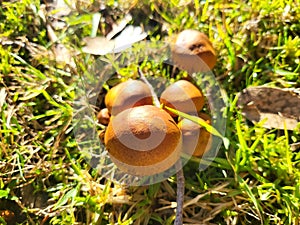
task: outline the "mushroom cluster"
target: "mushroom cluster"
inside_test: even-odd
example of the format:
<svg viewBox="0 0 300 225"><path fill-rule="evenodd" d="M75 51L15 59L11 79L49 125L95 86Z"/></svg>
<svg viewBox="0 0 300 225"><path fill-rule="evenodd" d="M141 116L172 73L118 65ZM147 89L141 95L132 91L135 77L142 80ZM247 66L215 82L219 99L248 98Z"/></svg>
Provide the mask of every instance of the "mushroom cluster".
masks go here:
<svg viewBox="0 0 300 225"><path fill-rule="evenodd" d="M146 84L139 80L128 80L117 85L109 90L105 97L105 103L107 108L102 110L98 114L98 122L104 121L107 126L104 136L104 144L113 162L117 165L119 169L129 174L140 176L152 175L160 173L168 169L174 165L180 157L182 140L181 136L181 132L173 118L165 111L153 105L153 101L150 88ZM107 114L110 119L107 120Z"/></svg>
<svg viewBox="0 0 300 225"><path fill-rule="evenodd" d="M149 86L140 80L132 80L130 79L111 88L107 93L105 97L105 102L106 108L100 110L97 116L98 122L106 126L105 133L101 133L101 138L111 159L121 171L137 176L146 176L160 173L172 167L178 160L182 153L200 157L211 147L212 135L201 126L185 118L179 118L174 114L168 110L159 108L153 104L153 95ZM160 103L169 107L188 114L200 117L209 124L211 123L210 115L200 112L205 104L205 98L201 90L191 82L186 80L178 80L167 87L162 93L160 97ZM176 46L172 52L179 65L184 64L181 58L185 55L199 57L202 59L200 67L195 66L189 71L204 71L202 61L207 64L206 68L212 68L215 63L215 53L207 37L203 33L187 30L178 35ZM180 50L186 49L187 53ZM193 43L191 48L190 42Z"/></svg>

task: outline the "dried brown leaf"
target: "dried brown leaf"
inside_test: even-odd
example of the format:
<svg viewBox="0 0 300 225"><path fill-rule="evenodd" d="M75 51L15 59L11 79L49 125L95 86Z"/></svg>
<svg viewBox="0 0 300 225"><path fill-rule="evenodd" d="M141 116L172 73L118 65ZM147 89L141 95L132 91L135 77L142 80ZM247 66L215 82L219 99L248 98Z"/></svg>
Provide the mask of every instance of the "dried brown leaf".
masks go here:
<svg viewBox="0 0 300 225"><path fill-rule="evenodd" d="M95 55L104 55L110 53L118 53L130 47L131 47L131 45L144 39L147 35L140 27L128 26L114 39L110 40L104 37L86 37L82 40L87 44L82 49L83 52Z"/></svg>
<svg viewBox="0 0 300 225"><path fill-rule="evenodd" d="M256 87L252 87L244 89L241 93L239 93L237 105L241 108L244 116L254 123L262 122L264 128L273 128L293 130L295 129L300 121L300 96L296 94L296 91L286 90L275 88L260 86Z"/></svg>
<svg viewBox="0 0 300 225"><path fill-rule="evenodd" d="M82 48L82 51L89 54L98 55L104 55L110 52L115 48L115 44L114 41L106 39L105 37L85 37L83 40L86 44L87 45Z"/></svg>

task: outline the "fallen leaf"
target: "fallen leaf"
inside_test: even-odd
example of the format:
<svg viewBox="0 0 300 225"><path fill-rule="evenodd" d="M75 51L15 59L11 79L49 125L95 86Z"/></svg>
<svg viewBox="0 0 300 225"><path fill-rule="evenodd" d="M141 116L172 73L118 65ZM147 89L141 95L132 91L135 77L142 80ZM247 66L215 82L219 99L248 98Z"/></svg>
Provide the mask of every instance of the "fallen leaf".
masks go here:
<svg viewBox="0 0 300 225"><path fill-rule="evenodd" d="M117 23L112 25L112 31L107 34L106 37L106 38L110 40L111 39L117 34L123 30L126 26L132 19L132 16L129 14L127 14L121 21Z"/></svg>
<svg viewBox="0 0 300 225"><path fill-rule="evenodd" d="M86 53L96 55L103 55L107 54L112 51L115 47L115 42L111 40L109 40L104 37L86 37L82 40L87 44L82 49L83 52Z"/></svg>
<svg viewBox="0 0 300 225"><path fill-rule="evenodd" d="M82 49L82 51L89 54L98 55L104 55L110 53L118 53L128 48L133 44L144 39L147 35L140 27L128 26L114 39L110 40L104 37L86 37L82 40L87 44Z"/></svg>
<svg viewBox="0 0 300 225"><path fill-rule="evenodd" d="M237 104L242 110L243 115L247 118L254 123L261 122L263 127L268 128L273 128L293 130L295 129L300 121L300 96L296 92L289 90L285 90L277 88L259 86L257 87L252 87L244 89L238 96L238 100Z"/></svg>
<svg viewBox="0 0 300 225"><path fill-rule="evenodd" d="M116 43L116 49L118 49L118 51L122 51L126 49L127 48L131 47L132 44L140 41L146 38L147 36L148 35L144 32L143 31L141 27L135 26L137 27L131 26L127 26L121 33L121 34L114 39Z"/></svg>

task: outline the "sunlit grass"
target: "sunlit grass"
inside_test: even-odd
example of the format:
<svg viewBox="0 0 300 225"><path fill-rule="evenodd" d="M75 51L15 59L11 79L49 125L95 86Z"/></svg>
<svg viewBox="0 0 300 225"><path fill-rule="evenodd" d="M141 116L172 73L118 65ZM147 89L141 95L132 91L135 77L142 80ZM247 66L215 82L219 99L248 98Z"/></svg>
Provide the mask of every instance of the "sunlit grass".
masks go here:
<svg viewBox="0 0 300 225"><path fill-rule="evenodd" d="M89 165L79 150L74 136L72 119L74 112L73 107L78 80L89 74L97 58L79 53L83 37L91 35L93 27L92 15L100 10L94 1L78 1L76 7L66 19L68 26L56 31L57 39L68 48L78 51L74 56L76 67L57 62L51 51L55 44L47 36L46 25L41 16L42 8L39 1L1 1L0 14L0 166L0 223L4 223L4 209L18 213L21 217L13 217L14 221L23 224L173 224L175 219L176 199L176 175L163 182L145 187L124 187L105 178ZM184 209L184 220L186 224L200 224L204 223L225 224L298 224L300 216L300 157L299 148L294 149L289 145L300 141L300 130L290 131L263 128L261 124L252 124L243 117L236 105L236 94L244 88L269 83L280 88L300 88L300 68L299 64L300 48L300 4L296 1L205 1L158 1L135 1L131 4L121 1L108 1L105 7L107 18L103 16L96 35L103 35L109 28L111 20L122 18L126 11L132 13L134 25L144 24L152 40L164 40L182 30L188 28L198 29L208 34L218 54L218 62L213 71L228 96L228 108L226 138L230 141L228 149L221 148L218 155L206 170L199 171L199 159L193 158L184 168L186 183L186 191ZM152 75L158 76L162 70L159 65L149 63L143 68ZM134 72L121 69L122 76L133 76ZM41 196L46 196L46 206L40 207ZM33 186L33 192L26 192L23 188L28 185ZM31 201L25 201L24 195L32 196ZM137 17L138 13L144 14L144 18ZM163 70L162 76L168 76Z"/></svg>

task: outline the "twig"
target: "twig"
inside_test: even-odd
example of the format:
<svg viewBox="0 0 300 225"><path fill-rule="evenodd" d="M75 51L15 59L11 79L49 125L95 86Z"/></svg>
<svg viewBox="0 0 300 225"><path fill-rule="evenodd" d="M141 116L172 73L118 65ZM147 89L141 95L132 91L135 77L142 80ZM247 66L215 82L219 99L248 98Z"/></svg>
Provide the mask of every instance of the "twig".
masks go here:
<svg viewBox="0 0 300 225"><path fill-rule="evenodd" d="M176 173L177 179L177 203L176 216L175 220L174 225L182 225L183 223L183 210L184 198L185 184L185 180L181 162L180 158L176 164L177 174ZM147 84L151 91L151 93L154 103L155 106L160 107L160 103L158 98L152 86L146 78L140 68L139 66L138 69L138 73L142 81Z"/></svg>

